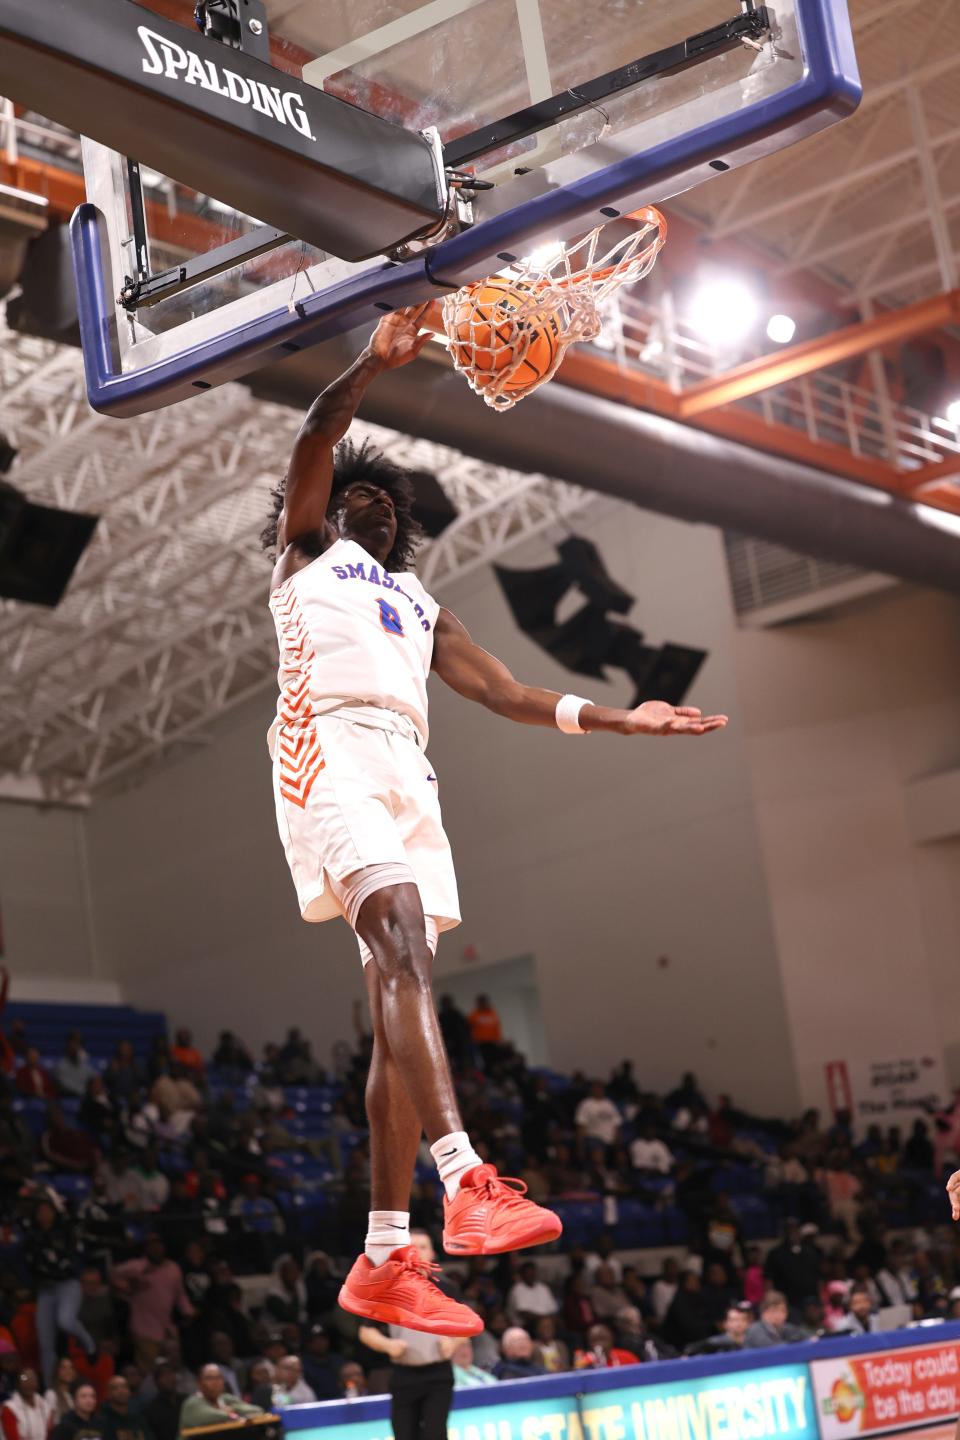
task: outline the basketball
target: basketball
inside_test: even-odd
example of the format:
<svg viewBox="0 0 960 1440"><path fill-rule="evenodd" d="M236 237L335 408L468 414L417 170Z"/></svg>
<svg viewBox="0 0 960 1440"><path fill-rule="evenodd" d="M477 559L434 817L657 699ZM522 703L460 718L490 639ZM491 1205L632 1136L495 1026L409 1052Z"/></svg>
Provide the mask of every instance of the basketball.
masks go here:
<svg viewBox="0 0 960 1440"><path fill-rule="evenodd" d="M529 302L535 287L523 281L497 276L469 288L456 308L448 332L455 363L471 371L478 386L489 383L503 370L516 364L516 369L505 381L503 388L508 391L523 390L548 376L555 361L561 333L559 316L554 313L528 318L515 318L514 313Z"/></svg>

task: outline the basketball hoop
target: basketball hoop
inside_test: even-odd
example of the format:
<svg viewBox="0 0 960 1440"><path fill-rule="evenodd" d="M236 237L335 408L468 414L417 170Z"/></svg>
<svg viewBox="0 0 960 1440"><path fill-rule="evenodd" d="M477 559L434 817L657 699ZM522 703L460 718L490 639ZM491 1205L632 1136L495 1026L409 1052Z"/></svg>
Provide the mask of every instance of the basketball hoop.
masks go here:
<svg viewBox="0 0 960 1440"><path fill-rule="evenodd" d="M442 300L442 319L454 365L489 406L497 410L509 409L555 375L569 344L595 339L602 329L602 303L618 288L647 278L667 237L667 221L651 206L625 217L638 227L601 254L602 225L545 261L534 255L485 281L475 282Z"/></svg>

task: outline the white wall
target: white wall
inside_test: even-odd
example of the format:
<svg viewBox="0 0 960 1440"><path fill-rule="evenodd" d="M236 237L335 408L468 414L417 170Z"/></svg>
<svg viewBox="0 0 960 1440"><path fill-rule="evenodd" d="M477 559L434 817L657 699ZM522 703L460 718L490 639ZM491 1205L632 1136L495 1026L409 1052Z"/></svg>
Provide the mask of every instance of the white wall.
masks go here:
<svg viewBox="0 0 960 1440"><path fill-rule="evenodd" d="M960 849L957 839L921 846L912 839L908 802L910 782L955 765L960 751L960 602L944 595L903 586L830 619L766 632L740 631L735 648L748 755L802 1095L807 1104L824 1103L824 1062L844 1059L875 1060L946 1052L954 1083L960 1083Z"/></svg>
<svg viewBox="0 0 960 1440"><path fill-rule="evenodd" d="M13 975L11 996L16 999L51 998L51 991L63 990L63 998L75 998L102 975L97 956L85 845L85 815L79 810L45 809L21 803L0 802L0 901L3 922L5 963Z"/></svg>

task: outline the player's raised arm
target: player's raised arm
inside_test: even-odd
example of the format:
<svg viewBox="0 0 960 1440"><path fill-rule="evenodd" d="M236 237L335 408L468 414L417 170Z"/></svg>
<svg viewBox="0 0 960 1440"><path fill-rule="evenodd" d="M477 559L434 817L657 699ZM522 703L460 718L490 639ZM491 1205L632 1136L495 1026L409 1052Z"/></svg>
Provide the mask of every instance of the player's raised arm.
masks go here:
<svg viewBox="0 0 960 1440"><path fill-rule="evenodd" d="M367 346L349 369L322 392L311 407L295 441L284 488L284 506L278 521L277 549L280 554L293 540L324 531L333 477L334 448L346 434L370 382L385 369L396 368L414 359L431 338L431 331L420 333L419 324L427 305L397 311L381 319Z"/></svg>
<svg viewBox="0 0 960 1440"><path fill-rule="evenodd" d="M618 734L701 735L724 727L728 722L725 715L703 716L697 708L672 706L662 701L650 701L633 710L597 706L573 696L522 685L500 661L473 642L465 627L447 610L441 609L436 625L432 669L447 685L466 698L481 704L496 714L520 723L562 728L570 733L601 731Z"/></svg>

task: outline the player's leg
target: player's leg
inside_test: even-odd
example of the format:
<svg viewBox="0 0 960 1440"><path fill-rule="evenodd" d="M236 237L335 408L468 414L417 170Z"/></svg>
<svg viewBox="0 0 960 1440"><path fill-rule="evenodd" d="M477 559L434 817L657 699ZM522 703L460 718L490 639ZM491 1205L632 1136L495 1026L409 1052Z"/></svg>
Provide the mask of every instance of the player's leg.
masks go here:
<svg viewBox="0 0 960 1440"><path fill-rule="evenodd" d="M419 892L415 884L401 884L377 890L365 899L357 915L356 932L373 956L371 965L376 971L382 1037L416 1114L432 1145L451 1134L462 1133L462 1122L432 995L432 957ZM467 1169L481 1162L470 1147Z"/></svg>
<svg viewBox="0 0 960 1440"><path fill-rule="evenodd" d="M417 1112L411 1101L384 1031L380 973L375 963L366 963L364 970L373 1035L373 1045L365 1097L370 1134L371 1184L371 1213L365 1253L374 1265L383 1263L396 1248L409 1245L409 1199L422 1126Z"/></svg>
<svg viewBox="0 0 960 1440"><path fill-rule="evenodd" d="M450 1253L496 1253L555 1240L563 1230L557 1215L524 1199L525 1185L501 1180L492 1165L482 1165L463 1129L432 994L432 956L418 885L397 883L368 893L351 918L377 969L384 1041L392 1056L413 1107L422 1122L446 1190L444 1248Z"/></svg>

